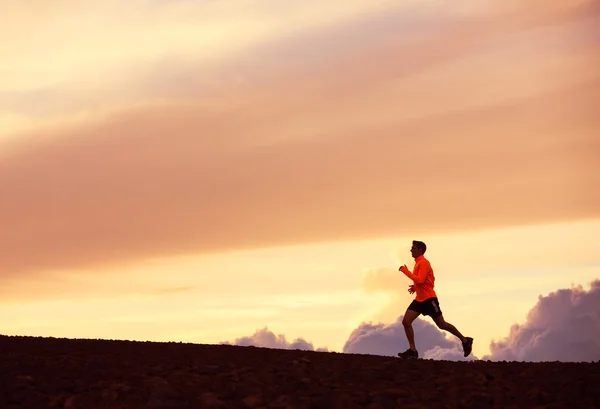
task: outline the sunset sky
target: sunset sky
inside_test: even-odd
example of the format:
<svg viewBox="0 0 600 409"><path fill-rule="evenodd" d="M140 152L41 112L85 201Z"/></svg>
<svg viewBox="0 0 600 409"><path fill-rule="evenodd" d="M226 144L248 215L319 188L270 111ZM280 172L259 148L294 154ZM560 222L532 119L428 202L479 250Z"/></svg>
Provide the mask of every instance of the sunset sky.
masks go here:
<svg viewBox="0 0 600 409"><path fill-rule="evenodd" d="M586 325L576 341L600 351L600 272L600 5L597 0L318 1L246 0L32 0L0 1L0 297L0 334L216 343L231 342L287 346L298 337L315 347L336 351L384 353L374 341L367 349L358 349L360 332L387 331L397 353L407 346L397 321L413 297L405 291L411 282L397 269L401 264L414 265L409 250L412 239L425 240L436 277L436 290L446 319L475 340L473 355L503 357L525 330L563 340L579 325ZM280 343L261 342L261 337L281 334ZM452 356L430 346L430 357Z"/></svg>

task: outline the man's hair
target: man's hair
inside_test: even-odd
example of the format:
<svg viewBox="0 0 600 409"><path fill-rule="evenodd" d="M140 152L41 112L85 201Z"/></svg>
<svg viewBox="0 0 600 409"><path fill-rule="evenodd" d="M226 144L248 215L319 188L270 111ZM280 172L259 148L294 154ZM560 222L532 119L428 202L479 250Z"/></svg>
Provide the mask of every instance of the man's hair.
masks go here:
<svg viewBox="0 0 600 409"><path fill-rule="evenodd" d="M421 241L413 240L413 245L417 248L423 253L421 254L425 254L427 247L425 243Z"/></svg>

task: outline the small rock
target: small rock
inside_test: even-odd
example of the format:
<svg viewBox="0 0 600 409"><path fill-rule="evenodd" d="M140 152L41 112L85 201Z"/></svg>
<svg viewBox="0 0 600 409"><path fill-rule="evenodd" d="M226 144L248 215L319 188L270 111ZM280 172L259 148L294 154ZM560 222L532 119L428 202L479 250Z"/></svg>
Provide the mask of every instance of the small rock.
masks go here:
<svg viewBox="0 0 600 409"><path fill-rule="evenodd" d="M217 365L207 365L198 371L201 374L207 374L211 375L212 374L216 374L220 372L221 368Z"/></svg>
<svg viewBox="0 0 600 409"><path fill-rule="evenodd" d="M73 408L76 402L76 396L69 396L65 401L63 405L64 408Z"/></svg>
<svg viewBox="0 0 600 409"><path fill-rule="evenodd" d="M544 404L552 403L551 402L552 400L550 396L546 391L539 389L538 389L536 395L535 393L535 398L537 398L538 402Z"/></svg>
<svg viewBox="0 0 600 409"><path fill-rule="evenodd" d="M203 394L202 393L201 400L203 407L208 408L219 408L224 406L222 401L213 393L209 392L207 392Z"/></svg>
<svg viewBox="0 0 600 409"><path fill-rule="evenodd" d="M334 409L344 409L348 408L353 407L353 404L352 399L349 395L345 394L335 394L331 395L334 402L332 406L329 406L329 408Z"/></svg>
<svg viewBox="0 0 600 409"><path fill-rule="evenodd" d="M291 401L291 399L289 395L281 395L273 402L272 402L270 406L274 408L286 408L290 405Z"/></svg>
<svg viewBox="0 0 600 409"><path fill-rule="evenodd" d="M254 395L250 395L252 396L248 396L242 400L242 401L246 406L250 408L254 408L258 406L262 403L262 398L258 396Z"/></svg>
<svg viewBox="0 0 600 409"><path fill-rule="evenodd" d="M474 393L461 400L461 406L465 408L469 408L478 409L493 406L494 400L492 396L488 394L484 393Z"/></svg>
<svg viewBox="0 0 600 409"><path fill-rule="evenodd" d="M401 398L394 399L392 396L385 394L380 394L375 397L373 402L369 405L371 408L384 409L395 409L397 405L397 400Z"/></svg>
<svg viewBox="0 0 600 409"><path fill-rule="evenodd" d="M355 403L356 403L363 406L368 405L373 402L372 401L371 397L368 393L364 392L358 392L358 393L354 398Z"/></svg>
<svg viewBox="0 0 600 409"><path fill-rule="evenodd" d="M118 397L118 393L116 390L112 389L110 389L102 391L101 395L102 399L111 401L115 401Z"/></svg>
<svg viewBox="0 0 600 409"><path fill-rule="evenodd" d="M20 381L29 382L33 382L33 377L29 375L20 375L16 376L16 379Z"/></svg>
<svg viewBox="0 0 600 409"><path fill-rule="evenodd" d="M379 393L379 395L385 395L396 398L405 398L410 397L410 393L406 390L401 388L389 388Z"/></svg>
<svg viewBox="0 0 600 409"><path fill-rule="evenodd" d="M49 404L50 408L57 408L62 407L64 406L65 396L61 395L59 396L55 396L51 398Z"/></svg>

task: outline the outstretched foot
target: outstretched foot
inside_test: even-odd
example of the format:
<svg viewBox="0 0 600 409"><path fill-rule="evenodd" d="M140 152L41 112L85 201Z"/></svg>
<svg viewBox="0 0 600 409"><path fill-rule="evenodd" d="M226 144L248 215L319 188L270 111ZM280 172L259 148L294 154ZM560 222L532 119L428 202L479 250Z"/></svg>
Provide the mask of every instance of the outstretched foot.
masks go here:
<svg viewBox="0 0 600 409"><path fill-rule="evenodd" d="M414 350L413 350L409 348L406 351L398 353L398 355L400 358L411 359L418 359L418 351Z"/></svg>
<svg viewBox="0 0 600 409"><path fill-rule="evenodd" d="M472 349L473 342L473 338L469 337L466 337L466 341L462 343L464 355L464 357L466 357L471 353Z"/></svg>

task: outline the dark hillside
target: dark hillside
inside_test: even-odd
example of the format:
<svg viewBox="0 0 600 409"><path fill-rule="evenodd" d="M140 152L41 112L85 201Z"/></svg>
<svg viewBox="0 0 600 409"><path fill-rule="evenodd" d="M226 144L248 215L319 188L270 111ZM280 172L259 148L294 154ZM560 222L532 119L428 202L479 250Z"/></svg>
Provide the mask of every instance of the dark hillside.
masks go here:
<svg viewBox="0 0 600 409"><path fill-rule="evenodd" d="M513 408L600 408L600 363L578 363L456 362L424 360L406 361L391 357L220 345L68 339L0 336L0 408L83 408L87 409L168 408L472 408L500 407Z"/></svg>

